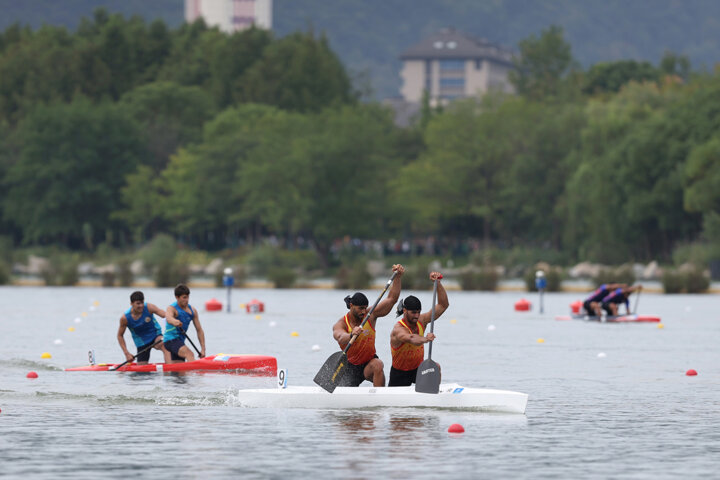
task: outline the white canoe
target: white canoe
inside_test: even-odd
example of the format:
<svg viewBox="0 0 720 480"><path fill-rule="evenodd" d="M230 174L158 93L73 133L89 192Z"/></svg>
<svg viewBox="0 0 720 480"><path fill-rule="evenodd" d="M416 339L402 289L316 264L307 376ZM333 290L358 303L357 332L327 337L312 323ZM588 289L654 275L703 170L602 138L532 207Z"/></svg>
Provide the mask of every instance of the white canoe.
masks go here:
<svg viewBox="0 0 720 480"><path fill-rule="evenodd" d="M455 409L524 414L528 398L527 394L510 391L462 387L457 384L441 384L439 394L415 393L415 387L337 387L332 394L317 386L289 386L285 388L257 389L238 390L237 400L241 406L250 407L309 408L315 409L401 407Z"/></svg>

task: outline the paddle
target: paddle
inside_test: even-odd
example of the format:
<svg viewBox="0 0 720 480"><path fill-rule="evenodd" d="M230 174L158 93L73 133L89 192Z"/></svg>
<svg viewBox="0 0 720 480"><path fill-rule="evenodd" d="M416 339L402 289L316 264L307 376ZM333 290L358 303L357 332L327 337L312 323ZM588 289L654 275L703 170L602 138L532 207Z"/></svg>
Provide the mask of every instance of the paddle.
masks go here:
<svg viewBox="0 0 720 480"><path fill-rule="evenodd" d="M314 382L330 393L334 391L347 369L348 360L347 359L347 352L357 336L353 334L343 351L332 354L325 362L314 378ZM380 301L389 288L397 274L397 270L391 276L380 295L365 316L360 326L362 328L365 324Z"/></svg>
<svg viewBox="0 0 720 480"><path fill-rule="evenodd" d="M200 358L203 358L203 356L200 352L200 351L196 346L191 339L184 330L181 325L176 327L181 333L190 343L197 353Z"/></svg>
<svg viewBox="0 0 720 480"><path fill-rule="evenodd" d="M141 350L129 360L127 360L124 362L113 367L108 368L109 371L114 371L127 364L128 363L133 361L137 356L154 347L163 341L162 339L146 347Z"/></svg>
<svg viewBox="0 0 720 480"><path fill-rule="evenodd" d="M436 362L431 359L433 341L429 341L428 358L421 363L417 370L415 388L415 392L436 394L439 393L439 387L441 379L440 369ZM435 311L437 291L437 283L438 279L436 278L434 282L430 329L430 333L433 333L434 327ZM437 277L442 278L442 276Z"/></svg>
<svg viewBox="0 0 720 480"><path fill-rule="evenodd" d="M637 309L639 301L641 290L642 292L642 288L641 288L637 290L637 295L635 304L633 314L637 314Z"/></svg>

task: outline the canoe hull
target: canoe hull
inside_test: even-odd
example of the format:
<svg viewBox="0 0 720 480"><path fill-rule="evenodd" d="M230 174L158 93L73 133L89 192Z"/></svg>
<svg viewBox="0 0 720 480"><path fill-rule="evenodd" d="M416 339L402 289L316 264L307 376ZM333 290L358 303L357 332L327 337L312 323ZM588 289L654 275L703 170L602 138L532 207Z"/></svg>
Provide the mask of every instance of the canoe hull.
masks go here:
<svg viewBox="0 0 720 480"><path fill-rule="evenodd" d="M334 409L377 408L382 407L455 409L524 414L529 396L523 393L500 390L472 388L463 387L457 384L441 384L439 394L416 393L414 386L408 387L339 387L331 394L320 387L312 386L292 386L282 389L251 389L239 390L237 398L239 404L248 407Z"/></svg>
<svg viewBox="0 0 720 480"><path fill-rule="evenodd" d="M179 372L196 371L200 372L207 371L221 372L259 376L275 376L277 372L277 361L275 357L262 355L222 354L217 354L190 362L170 364L157 363L150 363L145 365L127 364L116 370L122 372ZM119 364L97 364L64 369L67 371L109 371Z"/></svg>
<svg viewBox="0 0 720 480"><path fill-rule="evenodd" d="M660 322L660 317L655 315L644 315L631 314L627 315L611 316L606 317L605 322L608 323L645 323ZM602 322L601 318L596 316L580 315L575 314L571 315L556 316L556 320L580 320Z"/></svg>

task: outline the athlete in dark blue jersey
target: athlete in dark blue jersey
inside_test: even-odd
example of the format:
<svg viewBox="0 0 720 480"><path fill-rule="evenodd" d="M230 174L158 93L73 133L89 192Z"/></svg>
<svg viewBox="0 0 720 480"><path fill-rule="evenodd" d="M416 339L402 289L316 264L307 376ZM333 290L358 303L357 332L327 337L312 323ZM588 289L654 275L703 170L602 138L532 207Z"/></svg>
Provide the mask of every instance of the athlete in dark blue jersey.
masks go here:
<svg viewBox="0 0 720 480"><path fill-rule="evenodd" d="M642 285L636 285L634 286L615 289L602 300L602 308L609 316L617 316L620 303L625 305L627 315L631 313L629 303L629 296L634 292L642 289Z"/></svg>
<svg viewBox="0 0 720 480"><path fill-rule="evenodd" d="M144 294L140 291L136 291L130 295L131 307L120 317L120 324L117 335L118 342L128 361L132 361L134 357L128 350L124 338L125 330L129 329L138 352L136 360L138 364L148 364L152 347L163 352L165 364L169 362L170 358L169 352L163 346L162 330L154 315L165 318L165 312L153 304L144 302Z"/></svg>
<svg viewBox="0 0 720 480"><path fill-rule="evenodd" d="M618 288L624 288L628 285L617 283L612 283L608 284L602 284L583 302L583 306L587 315L595 315L600 316L601 314L602 300L613 291Z"/></svg>
<svg viewBox="0 0 720 480"><path fill-rule="evenodd" d="M185 345L184 341L191 322L194 326L200 343L200 358L206 357L204 332L199 320L199 315L196 309L189 304L189 296L190 292L188 286L180 284L173 290L177 301L167 307L167 323L164 336L165 344L165 348L171 353L171 363L180 363L186 361L194 361L195 357L192 350Z"/></svg>

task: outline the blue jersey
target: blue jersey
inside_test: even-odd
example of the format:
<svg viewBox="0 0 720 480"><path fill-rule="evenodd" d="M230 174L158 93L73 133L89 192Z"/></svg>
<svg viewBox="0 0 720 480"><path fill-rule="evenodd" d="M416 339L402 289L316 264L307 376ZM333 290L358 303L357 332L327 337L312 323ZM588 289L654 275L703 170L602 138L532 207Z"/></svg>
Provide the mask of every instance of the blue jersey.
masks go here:
<svg viewBox="0 0 720 480"><path fill-rule="evenodd" d="M602 300L603 304L610 303L620 304L624 303L628 312L630 311L629 306L629 300L623 293L623 288L618 288L608 295Z"/></svg>
<svg viewBox="0 0 720 480"><path fill-rule="evenodd" d="M588 302L595 302L603 300L607 296L609 292L606 284L603 284L598 287L599 288L592 293L585 301Z"/></svg>
<svg viewBox="0 0 720 480"><path fill-rule="evenodd" d="M162 335L162 331L158 322L149 311L145 302L141 316L137 319L133 318L131 308L126 311L124 315L136 346L141 347L149 344L153 342L157 336Z"/></svg>
<svg viewBox="0 0 720 480"><path fill-rule="evenodd" d="M181 321L183 330L187 333L190 323L194 320L194 311L188 303L188 307L193 313L189 313L179 307L177 302L175 302L170 306L174 307L177 312L177 319ZM180 333L180 330L173 325L167 322L165 330L164 339L165 342L179 338L184 340L184 336Z"/></svg>

